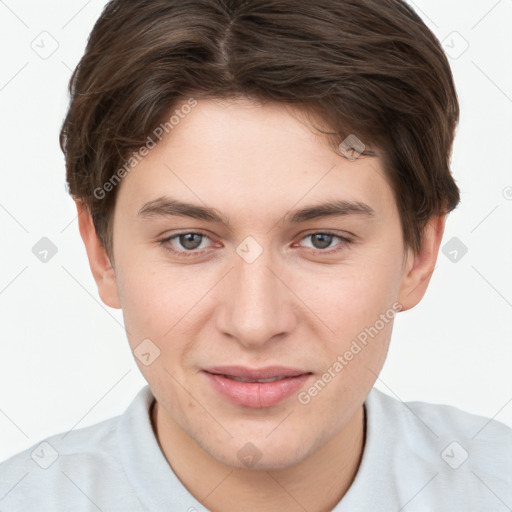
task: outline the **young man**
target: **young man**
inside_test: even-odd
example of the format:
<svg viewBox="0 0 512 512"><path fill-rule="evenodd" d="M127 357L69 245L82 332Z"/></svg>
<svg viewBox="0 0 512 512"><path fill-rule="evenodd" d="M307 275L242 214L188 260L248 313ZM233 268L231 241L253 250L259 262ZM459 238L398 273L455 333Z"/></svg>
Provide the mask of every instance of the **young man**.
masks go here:
<svg viewBox="0 0 512 512"><path fill-rule="evenodd" d="M446 406L416 402L404 404L372 388L385 360L395 315L416 305L423 297L434 269L447 214L456 207L460 195L448 168L459 109L452 76L439 42L410 8L400 0L114 0L105 7L70 83L71 104L61 132L69 189L77 204L80 230L102 301L123 311L128 341L147 384L122 416L47 439L0 464L0 511L213 511L218 512L331 511L500 511L512 508L512 431L501 423Z"/></svg>

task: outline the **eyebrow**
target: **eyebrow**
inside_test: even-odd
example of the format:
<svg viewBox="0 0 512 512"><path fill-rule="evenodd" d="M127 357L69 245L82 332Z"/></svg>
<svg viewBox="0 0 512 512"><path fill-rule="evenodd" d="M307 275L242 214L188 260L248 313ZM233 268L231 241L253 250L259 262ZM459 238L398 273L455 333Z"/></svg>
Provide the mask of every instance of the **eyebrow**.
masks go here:
<svg viewBox="0 0 512 512"><path fill-rule="evenodd" d="M158 217L186 217L224 225L230 227L229 219L221 214L217 209L188 203L167 196L163 196L145 203L138 212L137 217L144 219L148 219ZM298 224L308 221L337 216L344 216L353 214L366 216L367 218L375 217L375 211L368 205L358 201L353 202L345 200L335 200L290 211L284 217L284 221L290 224Z"/></svg>

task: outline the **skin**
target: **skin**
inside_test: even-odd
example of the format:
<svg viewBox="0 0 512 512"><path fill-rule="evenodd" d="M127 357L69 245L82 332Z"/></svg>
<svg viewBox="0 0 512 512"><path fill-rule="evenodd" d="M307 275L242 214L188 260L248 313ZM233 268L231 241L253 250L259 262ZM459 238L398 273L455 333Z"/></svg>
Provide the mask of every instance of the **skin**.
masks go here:
<svg viewBox="0 0 512 512"><path fill-rule="evenodd" d="M89 213L77 202L80 230L102 301L112 308L122 308L132 351L148 337L160 350L160 356L147 367L135 358L157 401L151 412L153 427L164 454L178 477L196 498L212 511L330 511L346 492L355 477L364 447L363 403L383 365L389 345L392 320L306 406L299 402L296 394L273 407L252 409L232 404L211 387L200 369L213 365L238 365L254 368L276 365L303 369L314 374L302 390L307 390L350 346L357 335L398 302L404 311L413 307L422 299L434 269L446 217L433 218L425 228L420 249L416 254L404 245L397 206L378 156L348 160L328 147L327 141L302 119L296 107L237 100L204 99L121 181L113 221L113 261L109 260L96 234ZM230 220L230 227L182 216L141 219L136 215L144 204L163 195L216 209ZM356 214L312 220L295 226L284 222L289 210L336 199L360 201L375 211L374 217ZM178 251L204 252L189 258L173 254L157 241L175 233L199 232L205 234L191 250L179 236L166 245ZM264 250L254 262L248 264L235 250L247 236L252 236ZM248 469L236 455L250 441L262 455L255 465ZM336 235L322 244L310 235L325 232L352 237L353 243L343 245Z"/></svg>

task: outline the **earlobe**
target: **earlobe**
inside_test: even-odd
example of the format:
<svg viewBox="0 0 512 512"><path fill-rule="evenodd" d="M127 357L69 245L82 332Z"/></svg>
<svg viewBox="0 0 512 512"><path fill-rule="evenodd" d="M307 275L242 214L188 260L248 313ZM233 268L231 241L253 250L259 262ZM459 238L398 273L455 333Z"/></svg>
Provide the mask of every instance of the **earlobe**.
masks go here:
<svg viewBox="0 0 512 512"><path fill-rule="evenodd" d="M402 306L402 311L410 309L417 305L421 300L426 292L435 267L440 246L443 236L446 218L446 214L441 216L433 218L428 222L423 231L421 245L417 252L409 251L404 268L398 300Z"/></svg>
<svg viewBox="0 0 512 512"><path fill-rule="evenodd" d="M106 252L97 234L90 214L86 207L78 200L75 201L77 209L80 234L85 246L91 270L97 285L99 294L101 299L107 306L118 309L121 309L117 288L114 269Z"/></svg>

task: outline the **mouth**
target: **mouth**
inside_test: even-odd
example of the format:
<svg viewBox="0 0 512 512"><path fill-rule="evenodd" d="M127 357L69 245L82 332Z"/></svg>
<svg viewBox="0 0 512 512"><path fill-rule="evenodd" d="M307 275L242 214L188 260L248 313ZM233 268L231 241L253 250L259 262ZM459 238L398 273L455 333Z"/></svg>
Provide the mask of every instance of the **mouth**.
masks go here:
<svg viewBox="0 0 512 512"><path fill-rule="evenodd" d="M217 374L220 375L226 378L238 381L238 382L259 383L265 383L274 382L278 380L282 380L286 378L292 378L294 377L289 377L279 376L271 378L265 379L248 379L243 377L239 377L221 374Z"/></svg>
<svg viewBox="0 0 512 512"><path fill-rule="evenodd" d="M221 396L235 405L252 408L263 408L275 406L298 391L312 375L312 372L300 369L274 366L258 369L254 369L238 366L212 367L202 370L213 388Z"/></svg>

